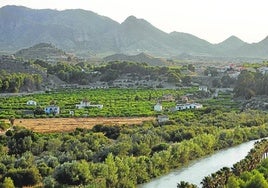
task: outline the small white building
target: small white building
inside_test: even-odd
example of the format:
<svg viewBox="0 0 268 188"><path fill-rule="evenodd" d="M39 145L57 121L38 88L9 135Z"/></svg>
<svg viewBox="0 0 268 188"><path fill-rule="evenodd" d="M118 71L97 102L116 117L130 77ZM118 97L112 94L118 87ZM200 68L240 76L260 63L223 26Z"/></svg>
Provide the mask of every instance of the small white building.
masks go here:
<svg viewBox="0 0 268 188"><path fill-rule="evenodd" d="M184 110L188 109L187 108L187 104L177 104L175 107L175 111Z"/></svg>
<svg viewBox="0 0 268 188"><path fill-rule="evenodd" d="M27 105L36 106L37 104L37 102L32 100L28 100L30 101L27 101L26 105L27 103Z"/></svg>
<svg viewBox="0 0 268 188"><path fill-rule="evenodd" d="M203 105L199 103L193 103L192 106L192 108L197 109L203 108Z"/></svg>
<svg viewBox="0 0 268 188"><path fill-rule="evenodd" d="M44 110L46 114L55 114L53 115L58 114L60 113L60 107L58 106L53 105L45 107L45 109Z"/></svg>
<svg viewBox="0 0 268 188"><path fill-rule="evenodd" d="M199 91L203 91L207 92L208 91L208 87L206 86L199 86Z"/></svg>
<svg viewBox="0 0 268 188"><path fill-rule="evenodd" d="M163 108L161 104L159 102L155 105L154 106L154 111L160 112L160 110L161 112Z"/></svg>
<svg viewBox="0 0 268 188"><path fill-rule="evenodd" d="M175 107L175 111L178 111L190 109L199 109L203 107L202 104L196 103L188 103L184 104L177 104Z"/></svg>
<svg viewBox="0 0 268 188"><path fill-rule="evenodd" d="M90 108L88 107L96 107L100 109L104 108L102 107L104 106L100 104L92 105L91 104L88 100L84 100L79 103L81 104L76 104L76 108L81 109L86 107Z"/></svg>
<svg viewBox="0 0 268 188"><path fill-rule="evenodd" d="M72 116L74 116L74 111L71 110L70 112L69 110L69 114Z"/></svg>
<svg viewBox="0 0 268 188"><path fill-rule="evenodd" d="M79 103L81 104L76 104L76 108L81 109L87 107L91 106L90 105L90 101L86 100L83 100Z"/></svg>

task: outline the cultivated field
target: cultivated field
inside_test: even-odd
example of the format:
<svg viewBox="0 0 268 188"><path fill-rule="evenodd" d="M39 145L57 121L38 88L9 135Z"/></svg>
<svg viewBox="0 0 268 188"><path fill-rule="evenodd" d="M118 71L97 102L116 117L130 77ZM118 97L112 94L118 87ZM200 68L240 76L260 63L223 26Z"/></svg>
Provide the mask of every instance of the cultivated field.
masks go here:
<svg viewBox="0 0 268 188"><path fill-rule="evenodd" d="M127 118L120 117L110 118L106 118L98 117L96 118L52 118L30 119L16 119L14 125L18 126L22 126L35 132L47 133L52 132L67 132L72 131L76 128L84 128L91 129L94 125L98 124L107 125L125 125L140 124L144 121L148 121L156 119L153 117L149 117Z"/></svg>

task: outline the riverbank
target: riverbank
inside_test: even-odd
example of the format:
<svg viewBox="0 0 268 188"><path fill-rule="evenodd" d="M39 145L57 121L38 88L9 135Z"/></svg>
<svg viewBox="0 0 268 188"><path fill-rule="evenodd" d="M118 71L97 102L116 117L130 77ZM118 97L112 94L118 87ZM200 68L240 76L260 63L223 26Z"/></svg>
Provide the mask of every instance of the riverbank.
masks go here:
<svg viewBox="0 0 268 188"><path fill-rule="evenodd" d="M172 188L172 187L176 188L178 183L181 181L189 182L201 187L201 182L205 176L207 176L219 170L224 167L232 167L236 163L245 158L250 150L254 147L254 143L258 140L253 140L230 148L219 151L209 156L199 159L193 161L188 164L188 166L181 168L183 169L176 170L170 173L155 179L148 183L142 184L137 187L142 188L158 188L167 187Z"/></svg>

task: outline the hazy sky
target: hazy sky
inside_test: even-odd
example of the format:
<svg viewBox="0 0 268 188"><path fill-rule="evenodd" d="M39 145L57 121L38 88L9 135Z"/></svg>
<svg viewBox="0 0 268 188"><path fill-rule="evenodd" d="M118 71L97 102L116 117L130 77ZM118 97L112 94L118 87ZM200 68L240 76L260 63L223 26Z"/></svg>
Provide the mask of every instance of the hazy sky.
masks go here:
<svg viewBox="0 0 268 188"><path fill-rule="evenodd" d="M151 24L168 33L174 31L190 33L208 41L214 43L220 42L232 35L234 35L249 43L258 42L268 36L268 15L267 10L268 4L268 0L0 0L0 6L11 5L20 5L32 8L36 8L40 9L47 8L60 10L81 8L82 9L90 10L101 15L107 16L120 23L124 21L128 16L133 15L138 18L142 18L150 22Z"/></svg>

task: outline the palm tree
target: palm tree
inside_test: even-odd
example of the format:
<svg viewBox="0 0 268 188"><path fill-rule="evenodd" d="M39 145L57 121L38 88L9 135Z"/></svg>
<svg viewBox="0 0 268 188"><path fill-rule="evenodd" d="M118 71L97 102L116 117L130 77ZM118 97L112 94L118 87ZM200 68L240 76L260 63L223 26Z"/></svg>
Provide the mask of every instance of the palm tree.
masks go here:
<svg viewBox="0 0 268 188"><path fill-rule="evenodd" d="M212 176L206 176L202 181L201 183L203 188L214 188L214 178L213 180Z"/></svg>
<svg viewBox="0 0 268 188"><path fill-rule="evenodd" d="M197 186L188 182L182 181L181 182L177 184L177 188L197 188Z"/></svg>

